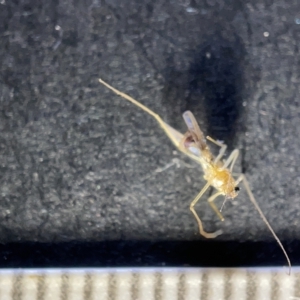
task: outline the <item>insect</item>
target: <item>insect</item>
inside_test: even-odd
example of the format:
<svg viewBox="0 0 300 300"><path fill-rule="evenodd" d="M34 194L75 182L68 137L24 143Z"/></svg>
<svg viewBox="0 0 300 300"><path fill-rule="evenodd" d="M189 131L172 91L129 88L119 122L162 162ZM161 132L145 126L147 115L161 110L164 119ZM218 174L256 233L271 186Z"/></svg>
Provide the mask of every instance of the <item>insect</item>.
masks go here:
<svg viewBox="0 0 300 300"><path fill-rule="evenodd" d="M289 268L289 275L291 270L291 265L290 260L281 242L264 215L255 199L245 175L241 174L235 179L232 172L235 163L239 155L239 149L234 149L225 161L221 160L225 153L227 146L221 142L215 140L209 136L205 137L198 124L193 114L189 111L183 112L183 117L188 129L186 133L182 134L163 121L160 116L136 100L126 94L119 91L108 84L99 78L99 82L120 96L124 98L140 108L153 117L178 149L201 165L204 173L204 178L207 182L198 194L190 204L190 209L198 224L200 234L206 238L214 238L221 234L221 230L211 233L205 231L202 222L195 209L196 204L204 194L210 186L216 189L217 192L208 198L208 202L213 210L222 221L225 219L213 201L219 196L225 196L224 204L226 200L236 198L240 189L239 184L243 183L245 189L251 201L277 242L284 254L287 260ZM219 154L214 158L207 143L209 141L220 147Z"/></svg>

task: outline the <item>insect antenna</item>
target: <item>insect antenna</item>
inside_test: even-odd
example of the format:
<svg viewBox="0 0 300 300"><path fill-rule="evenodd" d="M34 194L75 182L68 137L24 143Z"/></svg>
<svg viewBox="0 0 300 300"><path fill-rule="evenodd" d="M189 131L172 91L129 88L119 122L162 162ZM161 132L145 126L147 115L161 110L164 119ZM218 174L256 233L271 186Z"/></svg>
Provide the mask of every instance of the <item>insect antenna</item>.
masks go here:
<svg viewBox="0 0 300 300"><path fill-rule="evenodd" d="M289 268L288 275L292 274L291 273L291 263L288 255L281 242L276 234L268 221L260 208L254 197L252 193L248 182L245 176L246 175L242 175L242 180L250 199L250 200L253 204L260 215L262 219L267 226L270 231L275 239L282 250L285 256L288 263Z"/></svg>

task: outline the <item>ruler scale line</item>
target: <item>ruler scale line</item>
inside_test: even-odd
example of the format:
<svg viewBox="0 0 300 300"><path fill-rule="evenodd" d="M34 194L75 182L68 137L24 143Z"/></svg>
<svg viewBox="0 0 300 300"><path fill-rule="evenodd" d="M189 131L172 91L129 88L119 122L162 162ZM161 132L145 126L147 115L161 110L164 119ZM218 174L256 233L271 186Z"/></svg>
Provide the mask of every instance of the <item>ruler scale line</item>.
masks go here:
<svg viewBox="0 0 300 300"><path fill-rule="evenodd" d="M290 276L286 275L286 270L278 268L239 268L234 269L184 268L128 268L86 269L19 269L0 270L0 300L100 300L200 300L300 300L300 268L294 267Z"/></svg>

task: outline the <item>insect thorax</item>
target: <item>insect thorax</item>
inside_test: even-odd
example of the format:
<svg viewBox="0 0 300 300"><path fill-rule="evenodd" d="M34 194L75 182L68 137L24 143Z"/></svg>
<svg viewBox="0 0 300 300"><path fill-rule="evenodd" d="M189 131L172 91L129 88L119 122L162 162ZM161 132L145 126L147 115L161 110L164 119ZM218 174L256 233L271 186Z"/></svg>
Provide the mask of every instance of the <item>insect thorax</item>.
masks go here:
<svg viewBox="0 0 300 300"><path fill-rule="evenodd" d="M237 196L237 194L235 190L235 181L231 174L229 170L220 168L213 165L210 165L212 166L206 168L205 172L204 179L211 183L211 185L223 194L229 198L233 198Z"/></svg>

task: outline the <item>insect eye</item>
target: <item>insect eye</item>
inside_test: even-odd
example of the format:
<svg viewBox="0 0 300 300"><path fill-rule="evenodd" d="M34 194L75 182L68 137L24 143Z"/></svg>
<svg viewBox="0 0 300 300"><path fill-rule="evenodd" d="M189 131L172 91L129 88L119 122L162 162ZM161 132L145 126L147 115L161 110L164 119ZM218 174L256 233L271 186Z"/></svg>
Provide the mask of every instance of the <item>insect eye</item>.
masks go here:
<svg viewBox="0 0 300 300"><path fill-rule="evenodd" d="M239 192L240 190L241 189L237 186L234 188L235 192Z"/></svg>

